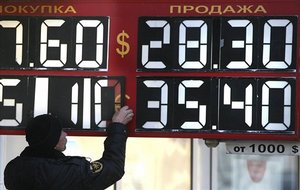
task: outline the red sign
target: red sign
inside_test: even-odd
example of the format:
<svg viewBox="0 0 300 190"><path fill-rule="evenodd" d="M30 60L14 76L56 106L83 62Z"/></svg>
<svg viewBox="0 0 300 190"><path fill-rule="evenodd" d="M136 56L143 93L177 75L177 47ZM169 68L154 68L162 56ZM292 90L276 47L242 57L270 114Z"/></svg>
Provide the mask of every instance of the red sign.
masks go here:
<svg viewBox="0 0 300 190"><path fill-rule="evenodd" d="M153 137L184 137L182 138L297 140L299 136L300 123L299 118L299 51L298 47L299 3L294 0L284 2L273 0L248 4L243 2L232 4L224 2L201 3L192 1L182 3L141 1L119 2L69 1L62 3L58 1L45 4L37 1L6 2L0 8L0 134L22 134L27 121L30 117L45 113L59 115L70 134L79 135L101 135L115 110L125 104L134 109L135 113L134 121L130 124L130 136Z"/></svg>

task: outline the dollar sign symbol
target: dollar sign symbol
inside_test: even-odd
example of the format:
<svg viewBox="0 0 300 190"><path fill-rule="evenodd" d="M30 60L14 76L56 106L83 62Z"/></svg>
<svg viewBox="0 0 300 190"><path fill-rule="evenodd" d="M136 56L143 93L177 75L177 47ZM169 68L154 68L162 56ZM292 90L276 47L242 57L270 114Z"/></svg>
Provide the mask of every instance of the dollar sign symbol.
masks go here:
<svg viewBox="0 0 300 190"><path fill-rule="evenodd" d="M123 59L124 57L124 55L128 54L130 50L130 46L129 45L125 40L125 38L129 38L129 35L128 34L124 32L124 29L121 34L120 32L117 37L117 43L121 45L121 49L117 48L116 50L118 54L120 54Z"/></svg>
<svg viewBox="0 0 300 190"><path fill-rule="evenodd" d="M294 153L298 153L298 147L299 146L295 145L293 146L292 147L292 152Z"/></svg>

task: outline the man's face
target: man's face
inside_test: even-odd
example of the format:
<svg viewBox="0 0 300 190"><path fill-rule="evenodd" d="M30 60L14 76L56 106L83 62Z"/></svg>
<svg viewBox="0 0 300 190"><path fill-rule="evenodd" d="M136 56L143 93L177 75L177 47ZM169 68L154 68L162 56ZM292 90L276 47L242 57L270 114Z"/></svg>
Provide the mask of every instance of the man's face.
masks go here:
<svg viewBox="0 0 300 190"><path fill-rule="evenodd" d="M62 130L61 133L59 140L56 146L55 145L55 149L62 152L63 151L66 149L67 140L66 135L67 137L67 133Z"/></svg>
<svg viewBox="0 0 300 190"><path fill-rule="evenodd" d="M247 166L250 177L251 178L253 182L259 182L263 179L266 169L266 161L264 160L247 160Z"/></svg>

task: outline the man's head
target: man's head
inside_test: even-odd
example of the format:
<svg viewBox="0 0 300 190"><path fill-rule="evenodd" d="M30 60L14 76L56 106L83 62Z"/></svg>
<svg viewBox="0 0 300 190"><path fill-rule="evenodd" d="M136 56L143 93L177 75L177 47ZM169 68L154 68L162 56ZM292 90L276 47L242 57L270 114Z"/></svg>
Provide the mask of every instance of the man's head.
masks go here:
<svg viewBox="0 0 300 190"><path fill-rule="evenodd" d="M62 125L57 117L55 117L51 115L46 114L44 115L40 115L30 120L26 128L26 141L28 142L29 146L38 149L51 149L55 148L59 141L62 133Z"/></svg>

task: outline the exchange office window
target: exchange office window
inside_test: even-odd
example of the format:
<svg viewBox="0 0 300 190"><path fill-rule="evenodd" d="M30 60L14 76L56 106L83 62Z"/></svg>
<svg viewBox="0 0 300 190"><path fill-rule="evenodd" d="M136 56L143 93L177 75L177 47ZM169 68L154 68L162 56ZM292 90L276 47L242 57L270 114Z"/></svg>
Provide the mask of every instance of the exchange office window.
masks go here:
<svg viewBox="0 0 300 190"><path fill-rule="evenodd" d="M298 190L298 157L294 156L281 156L251 155L233 155L225 153L225 146L222 142L217 148L213 150L212 154L213 158L212 171L212 190L220 190L218 189L227 190L251 190L255 189L260 190Z"/></svg>
<svg viewBox="0 0 300 190"><path fill-rule="evenodd" d="M171 189L186 190L191 189L191 139L161 138L128 138L127 145L125 173L124 178L115 185L105 190L150 190L154 189L159 190ZM80 137L68 136L67 150L63 152L66 155L83 156L92 160L96 160L102 157L104 137ZM0 190L5 190L3 178L3 172L6 165L10 160L19 155L22 150L27 146L27 143L24 136L0 136L0 173Z"/></svg>
<svg viewBox="0 0 300 190"><path fill-rule="evenodd" d="M117 190L158 190L187 190L191 189L191 139L173 138L128 138L125 175L121 181L117 185Z"/></svg>
<svg viewBox="0 0 300 190"><path fill-rule="evenodd" d="M181 190L185 189L186 190L191 189L191 139L175 138L128 138L127 143L126 153L125 174L121 180L116 185L115 190L163 190ZM102 145L105 138L93 137L68 137L68 146L65 152L66 155L79 155L88 157L92 160L99 159L102 155L103 147ZM106 190L112 190L115 188L112 187Z"/></svg>

